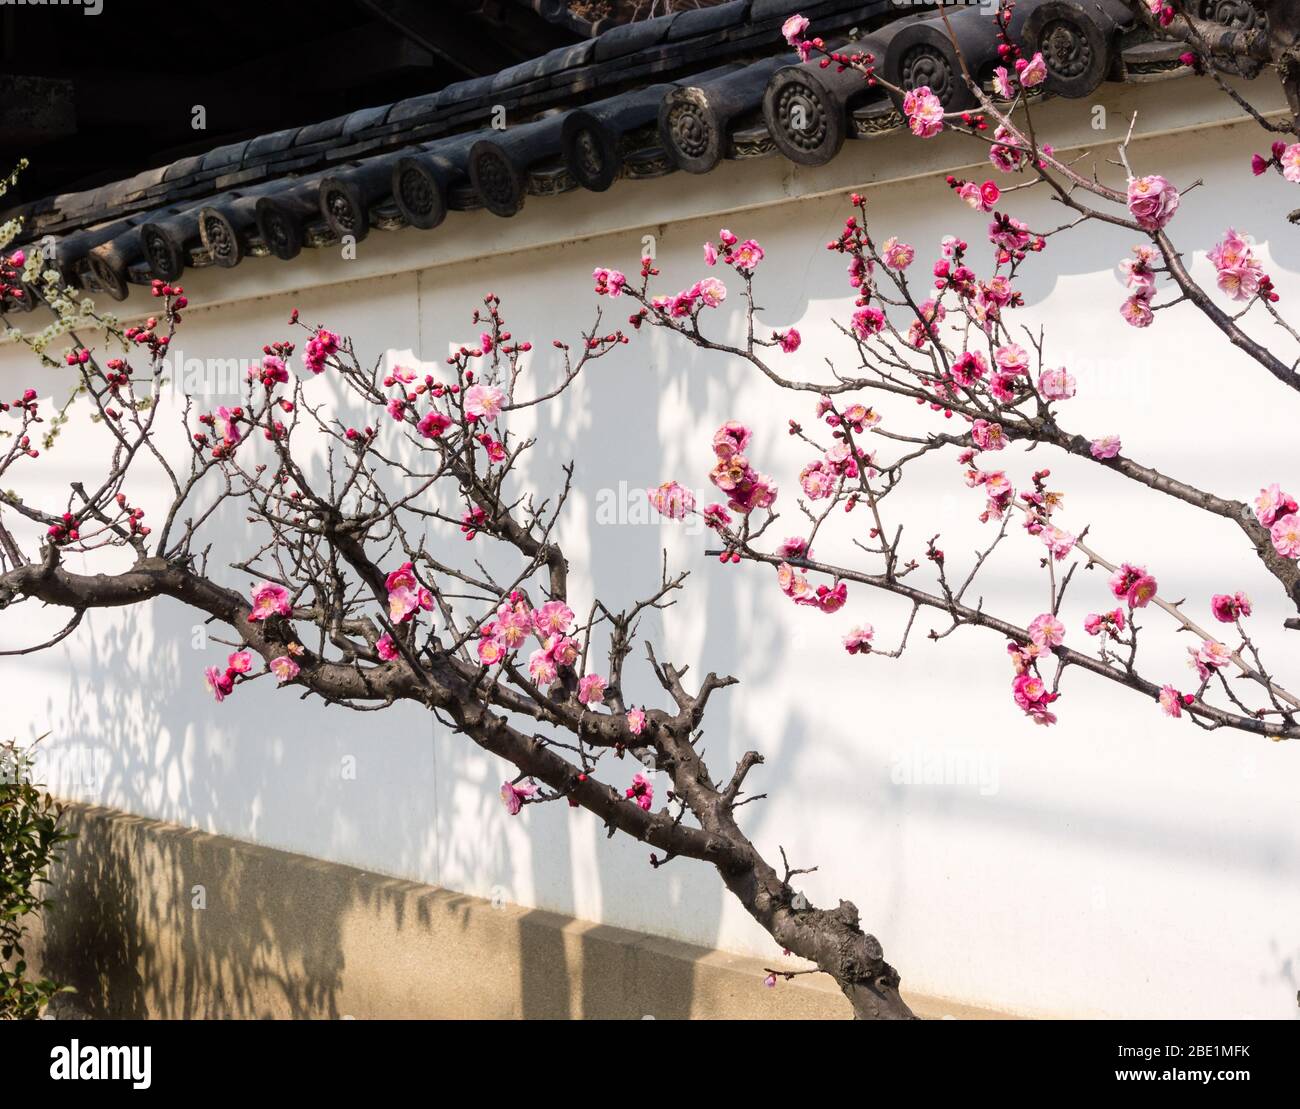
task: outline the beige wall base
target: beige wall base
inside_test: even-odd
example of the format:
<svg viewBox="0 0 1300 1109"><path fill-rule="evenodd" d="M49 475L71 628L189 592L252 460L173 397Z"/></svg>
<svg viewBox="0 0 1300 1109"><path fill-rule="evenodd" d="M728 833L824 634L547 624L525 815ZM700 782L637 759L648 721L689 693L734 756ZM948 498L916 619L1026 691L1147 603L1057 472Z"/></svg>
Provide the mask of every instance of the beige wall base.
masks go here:
<svg viewBox="0 0 1300 1109"><path fill-rule="evenodd" d="M99 1018L733 1018L835 1019L849 1017L847 1004L828 978L810 974L765 990L761 961L514 905L495 906L484 900L102 808L73 804L67 809L66 826L75 834L52 878L55 899L29 948L34 966L77 989L76 1006ZM997 1018L1002 1014L923 997L907 998L922 1017Z"/></svg>

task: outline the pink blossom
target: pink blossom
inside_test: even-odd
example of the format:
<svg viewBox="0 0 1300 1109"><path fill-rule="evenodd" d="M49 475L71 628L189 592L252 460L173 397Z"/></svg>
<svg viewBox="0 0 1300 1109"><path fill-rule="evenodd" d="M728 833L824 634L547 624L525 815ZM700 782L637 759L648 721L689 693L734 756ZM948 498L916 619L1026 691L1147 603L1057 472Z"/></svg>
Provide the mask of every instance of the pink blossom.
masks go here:
<svg viewBox="0 0 1300 1109"><path fill-rule="evenodd" d="M809 559L813 556L806 539L802 537L787 537L777 548L776 553L783 559Z"/></svg>
<svg viewBox="0 0 1300 1109"><path fill-rule="evenodd" d="M634 735L640 735L644 729L646 722L646 714L643 709L637 708L628 711L626 715L627 724L630 732Z"/></svg>
<svg viewBox="0 0 1300 1109"><path fill-rule="evenodd" d="M814 604L817 602L811 599L814 591L805 574L801 571L796 571L788 562L782 562L777 566L778 584L784 594L797 602Z"/></svg>
<svg viewBox="0 0 1300 1109"><path fill-rule="evenodd" d="M1224 668L1232 662L1232 652L1223 644L1214 640L1206 640L1198 647L1189 649L1196 662L1207 669L1212 671Z"/></svg>
<svg viewBox="0 0 1300 1109"><path fill-rule="evenodd" d="M755 471L741 451L749 439L749 430L733 422L725 425L714 436L714 446L717 462L710 474L710 480L719 489L728 495L728 506L735 511L748 514L756 508L772 506L778 493L770 478Z"/></svg>
<svg viewBox="0 0 1300 1109"><path fill-rule="evenodd" d="M620 296L626 283L626 276L619 271L597 267L592 274L595 286L595 292L599 295L606 295L612 298Z"/></svg>
<svg viewBox="0 0 1300 1109"><path fill-rule="evenodd" d="M603 702L605 694L605 679L597 674L589 673L580 679L578 685L577 699L590 707Z"/></svg>
<svg viewBox="0 0 1300 1109"><path fill-rule="evenodd" d="M977 308L986 316L996 316L998 311L1009 304L1018 295L1005 275L996 275L985 282L981 282L977 299Z"/></svg>
<svg viewBox="0 0 1300 1109"><path fill-rule="evenodd" d="M1158 588L1156 580L1151 574L1141 576L1135 580L1126 598L1130 608L1138 608L1145 607L1156 593Z"/></svg>
<svg viewBox="0 0 1300 1109"><path fill-rule="evenodd" d="M572 667L578 659L578 642L570 636L564 635L553 635L544 642L543 648L559 667Z"/></svg>
<svg viewBox="0 0 1300 1109"><path fill-rule="evenodd" d="M1157 592L1157 583L1153 576L1148 573L1145 568L1124 562L1112 575L1109 584L1113 594L1117 598L1126 601L1130 609L1145 607Z"/></svg>
<svg viewBox="0 0 1300 1109"><path fill-rule="evenodd" d="M988 238L990 242L1008 252L1025 250L1031 242L1031 236L1028 225L1012 216L995 214L995 219L988 225Z"/></svg>
<svg viewBox="0 0 1300 1109"><path fill-rule="evenodd" d="M997 66L993 72L993 85L996 95L1003 99L1012 99L1015 95L1015 90L1012 84L1009 71L1005 66Z"/></svg>
<svg viewBox="0 0 1300 1109"><path fill-rule="evenodd" d="M1240 591L1233 594L1218 594L1213 596L1211 602L1211 610L1214 616L1219 622L1232 623L1242 617L1250 616L1252 612L1251 603L1247 595Z"/></svg>
<svg viewBox="0 0 1300 1109"><path fill-rule="evenodd" d="M951 368L951 375L954 382L965 388L971 388L988 374L988 364L983 354L978 351L966 351L953 361Z"/></svg>
<svg viewBox="0 0 1300 1109"><path fill-rule="evenodd" d="M994 133L995 142L991 145L988 156L991 164L1001 172L1008 173L1016 171L1021 165L1025 156L1019 145L1019 141L1011 131L1004 126L999 126Z"/></svg>
<svg viewBox="0 0 1300 1109"><path fill-rule="evenodd" d="M786 331L776 333L776 338L782 350L787 353L792 353L798 350L801 343L801 337L799 332L795 328L791 328Z"/></svg>
<svg viewBox="0 0 1300 1109"><path fill-rule="evenodd" d="M339 350L339 336L321 327L316 333L305 345L303 358L305 366L314 374L320 374L326 367L327 359Z"/></svg>
<svg viewBox="0 0 1300 1109"><path fill-rule="evenodd" d="M518 815L522 808L525 801L535 795L538 789L536 784L527 780L517 784L507 780L502 783L500 795L508 813L512 816Z"/></svg>
<svg viewBox="0 0 1300 1109"><path fill-rule="evenodd" d="M577 640L566 634L557 633L544 637L539 637L541 644L539 651L544 657L552 662L557 669L572 666L578 659L578 645Z"/></svg>
<svg viewBox="0 0 1300 1109"><path fill-rule="evenodd" d="M1090 441L1090 454L1095 459L1104 460L1116 457L1121 449L1121 441L1119 436L1109 435Z"/></svg>
<svg viewBox="0 0 1300 1109"><path fill-rule="evenodd" d="M435 409L431 409L417 422L417 429L422 436L430 438L437 438L452 424L452 420L443 413Z"/></svg>
<svg viewBox="0 0 1300 1109"><path fill-rule="evenodd" d="M1285 147L1279 159L1282 169L1282 173L1285 179L1293 183L1300 183L1300 143L1294 143Z"/></svg>
<svg viewBox="0 0 1300 1109"><path fill-rule="evenodd" d="M381 660L390 661L398 657L398 652L394 640L390 634L385 633L376 642L376 650Z"/></svg>
<svg viewBox="0 0 1300 1109"><path fill-rule="evenodd" d="M1076 391L1076 378L1063 368L1044 370L1039 378L1038 385L1039 392L1046 400L1061 400L1068 399L1074 396Z"/></svg>
<svg viewBox="0 0 1300 1109"><path fill-rule="evenodd" d="M722 504L716 503L709 503L703 510L704 521L707 526L715 530L720 531L732 523L732 516Z"/></svg>
<svg viewBox="0 0 1300 1109"><path fill-rule="evenodd" d="M288 371L283 360L276 355L267 355L261 361L261 380L269 389L273 383L286 383L288 379Z"/></svg>
<svg viewBox="0 0 1300 1109"><path fill-rule="evenodd" d="M232 410L225 406L217 408L216 419L216 427L220 432L224 444L229 447L237 445L243 438L237 424L237 418Z"/></svg>
<svg viewBox="0 0 1300 1109"><path fill-rule="evenodd" d="M847 652L851 655L870 653L871 649L871 641L874 636L874 630L871 624L854 626L843 639L843 644Z"/></svg>
<svg viewBox="0 0 1300 1109"><path fill-rule="evenodd" d="M881 421L882 417L872 409L860 403L852 403L845 408L843 414L843 422L849 426L855 433L861 434L865 429L877 426Z"/></svg>
<svg viewBox="0 0 1300 1109"><path fill-rule="evenodd" d="M860 339L865 340L881 332L885 325L885 316L882 310L872 306L868 306L855 311L852 318L852 329Z"/></svg>
<svg viewBox="0 0 1300 1109"><path fill-rule="evenodd" d="M860 289L866 284L867 280L874 272L874 261L869 257L855 254L851 256L847 266L848 280L849 285L856 289Z"/></svg>
<svg viewBox="0 0 1300 1109"><path fill-rule="evenodd" d="M1248 300L1257 295L1269 280L1255 257L1247 240L1230 227L1221 242L1208 252L1208 258L1215 267L1217 283L1220 289L1233 299L1239 301Z"/></svg>
<svg viewBox="0 0 1300 1109"><path fill-rule="evenodd" d="M1177 189L1161 175L1149 175L1130 179L1128 186L1128 208L1138 225L1146 230L1153 231L1163 228L1173 217L1180 205L1180 197Z"/></svg>
<svg viewBox="0 0 1300 1109"><path fill-rule="evenodd" d="M1001 519L1015 491L1003 471L984 471L977 469L969 469L966 474L967 485L972 488L982 487L987 498L987 507L980 517L982 522L987 522L992 519Z"/></svg>
<svg viewBox="0 0 1300 1109"><path fill-rule="evenodd" d="M390 618L398 624L407 621L419 610L431 611L433 607L433 600L431 592L419 583L415 576L412 563L407 561L397 570L387 575L386 586L388 594Z"/></svg>
<svg viewBox="0 0 1300 1109"><path fill-rule="evenodd" d="M890 268L901 271L910 266L915 257L915 248L909 244L901 241L895 237L891 237L882 244L881 255L884 264Z"/></svg>
<svg viewBox="0 0 1300 1109"><path fill-rule="evenodd" d="M484 635L479 640L477 646L477 652L479 660L484 666L492 666L502 661L507 652L503 642L491 635Z"/></svg>
<svg viewBox="0 0 1300 1109"><path fill-rule="evenodd" d="M753 238L736 245L731 254L731 262L736 269L743 273L752 273L764 257L764 250Z"/></svg>
<svg viewBox="0 0 1300 1109"><path fill-rule="evenodd" d="M943 107L941 102L928 86L921 86L906 93L904 97L903 110L913 134L923 138L931 138L943 129Z"/></svg>
<svg viewBox="0 0 1300 1109"><path fill-rule="evenodd" d="M837 582L833 588L822 585L817 587L815 599L811 599L807 603L815 604L822 612L830 614L835 612L842 608L847 599L847 585L842 582Z"/></svg>
<svg viewBox="0 0 1300 1109"><path fill-rule="evenodd" d="M938 329L937 325L943 321L946 315L946 308L933 297L922 302L917 308L918 318L914 319L909 328L907 342L916 349L921 349L925 343L936 336Z"/></svg>
<svg viewBox="0 0 1300 1109"><path fill-rule="evenodd" d="M1133 257L1121 260L1119 267L1124 274L1126 286L1135 289L1145 289L1154 291L1155 279L1152 263L1157 257L1157 251L1148 244L1140 244L1133 247Z"/></svg>
<svg viewBox="0 0 1300 1109"><path fill-rule="evenodd" d="M1275 520L1269 529L1275 550L1284 557L1300 559L1300 515L1292 512Z"/></svg>
<svg viewBox="0 0 1300 1109"><path fill-rule="evenodd" d="M1099 614L1095 613L1089 614L1084 621L1084 630L1090 636L1095 636L1107 632L1123 632L1126 622L1124 612L1119 607L1106 613Z"/></svg>
<svg viewBox="0 0 1300 1109"><path fill-rule="evenodd" d="M1040 647L1054 647L1062 644L1065 634L1065 625L1054 615L1050 613L1044 613L1035 618L1030 624L1028 630L1032 641Z"/></svg>
<svg viewBox="0 0 1300 1109"><path fill-rule="evenodd" d="M252 655L247 651L240 651L229 654L227 662L227 672L233 674L247 674L252 668Z"/></svg>
<svg viewBox="0 0 1300 1109"><path fill-rule="evenodd" d="M851 479L857 477L860 472L858 462L859 458L869 462L871 457L859 448L856 452L847 442L841 440L829 449L824 456L825 462L833 471L837 475Z"/></svg>
<svg viewBox="0 0 1300 1109"><path fill-rule="evenodd" d="M295 678L300 672L300 666L286 654L272 659L269 665L271 672L276 676L278 683L282 684Z"/></svg>
<svg viewBox="0 0 1300 1109"><path fill-rule="evenodd" d="M481 384L476 384L469 387L464 396L464 409L468 415L477 419L493 420L501 413L505 398L504 393L498 387Z"/></svg>
<svg viewBox="0 0 1300 1109"><path fill-rule="evenodd" d="M994 358L999 370L1008 374L1024 374L1028 372L1029 366L1029 355L1019 344L1011 343L994 349Z"/></svg>
<svg viewBox="0 0 1300 1109"><path fill-rule="evenodd" d="M653 801L653 787L650 781L640 772L633 776L632 784L625 792L626 797L633 800L643 811L649 811Z"/></svg>
<svg viewBox="0 0 1300 1109"><path fill-rule="evenodd" d="M230 673L221 671L216 667L207 667L204 673L206 686L215 699L219 703L233 691L233 677Z"/></svg>
<svg viewBox="0 0 1300 1109"><path fill-rule="evenodd" d="M976 419L972 425L972 437L979 449L995 451L1003 449L1006 444L1005 437L1001 425L995 422L989 422L982 419Z"/></svg>
<svg viewBox="0 0 1300 1109"><path fill-rule="evenodd" d="M544 648L540 648L532 653L529 658L528 669L531 677L536 684L543 687L551 685L558 676L558 666L551 654Z"/></svg>
<svg viewBox="0 0 1300 1109"><path fill-rule="evenodd" d="M715 454L719 459L728 459L743 452L751 440L751 432L746 426L734 421L729 421L723 425L715 432L712 443Z"/></svg>
<svg viewBox="0 0 1300 1109"><path fill-rule="evenodd" d="M1065 558L1073 548L1076 540L1073 535L1054 525L1049 524L1043 527L1039 535L1040 540L1044 543L1055 560L1059 561Z"/></svg>
<svg viewBox="0 0 1300 1109"><path fill-rule="evenodd" d="M1154 315L1150 305L1151 295L1151 290L1140 290L1125 300L1120 309L1122 317L1132 326L1139 328L1145 328L1153 322Z"/></svg>
<svg viewBox="0 0 1300 1109"><path fill-rule="evenodd" d="M1043 83L1047 76L1047 67L1041 52L1037 52L1027 62L1024 58L1017 60L1016 67L1021 85L1025 88L1032 88Z"/></svg>
<svg viewBox="0 0 1300 1109"><path fill-rule="evenodd" d="M685 518L688 513L694 510L696 503L695 495L675 481L668 481L648 491L650 502L659 513L671 519L678 520Z"/></svg>
<svg viewBox="0 0 1300 1109"><path fill-rule="evenodd" d="M566 634L574 621L574 611L562 601L548 601L533 611L533 619L537 634L544 639L554 635Z"/></svg>
<svg viewBox="0 0 1300 1109"><path fill-rule="evenodd" d="M1183 695L1171 685L1166 684L1161 689L1158 696L1158 700L1163 714L1173 718L1180 718L1182 714Z"/></svg>
<svg viewBox="0 0 1300 1109"><path fill-rule="evenodd" d="M498 606L496 619L493 623L493 634L506 650L515 650L522 646L529 635L536 631L536 614L528 609L527 604L520 599L505 600ZM568 628L567 628L557 629L562 632Z"/></svg>
<svg viewBox="0 0 1300 1109"><path fill-rule="evenodd" d="M802 39L810 24L807 18L799 14L795 14L786 19L782 26L781 34L789 45L794 46Z"/></svg>
<svg viewBox="0 0 1300 1109"><path fill-rule="evenodd" d="M1013 697L1020 708L1036 722L1042 724L1051 724L1056 722L1056 717L1046 708L1060 695L1049 692L1045 684L1039 676L1030 672L1024 672L1016 676L1013 681Z"/></svg>
<svg viewBox="0 0 1300 1109"><path fill-rule="evenodd" d="M283 586L269 582L260 582L251 593L253 604L249 617L250 621L261 621L276 615L289 617L293 612L288 590Z"/></svg>
<svg viewBox="0 0 1300 1109"><path fill-rule="evenodd" d="M1262 526L1268 528L1282 516L1300 511L1300 505L1288 494L1282 491L1276 482L1260 492L1254 503L1256 516Z"/></svg>
<svg viewBox="0 0 1300 1109"><path fill-rule="evenodd" d="M1000 198L1001 192L996 183L987 179L983 184L979 185L969 181L960 186L957 191L960 198L974 210L988 213L994 210Z"/></svg>
<svg viewBox="0 0 1300 1109"><path fill-rule="evenodd" d="M699 282L695 288L700 299L710 308L716 308L725 301L727 294L726 286L721 280L715 277L706 277Z"/></svg>
<svg viewBox="0 0 1300 1109"><path fill-rule="evenodd" d="M1262 280L1266 277L1257 261L1252 258L1249 265L1220 268L1216 274L1216 281L1220 289L1232 299L1238 301L1249 300L1258 294Z"/></svg>
<svg viewBox="0 0 1300 1109"><path fill-rule="evenodd" d="M838 480L837 473L823 460L819 459L806 464L799 476L800 484L806 496L813 500L819 500L830 496L834 493Z"/></svg>
<svg viewBox="0 0 1300 1109"><path fill-rule="evenodd" d="M706 242L703 247L704 262L710 267L716 264L718 255L715 245L711 242Z"/></svg>

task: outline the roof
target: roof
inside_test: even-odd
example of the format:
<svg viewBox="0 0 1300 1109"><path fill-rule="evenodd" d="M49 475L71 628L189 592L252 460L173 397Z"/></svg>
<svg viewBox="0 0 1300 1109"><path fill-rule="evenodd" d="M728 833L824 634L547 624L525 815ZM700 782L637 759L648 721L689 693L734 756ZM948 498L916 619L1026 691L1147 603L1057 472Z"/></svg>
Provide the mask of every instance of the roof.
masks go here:
<svg viewBox="0 0 1300 1109"><path fill-rule="evenodd" d="M483 207L502 217L516 216L529 200L582 187L600 193L618 179L653 178L676 171L704 174L723 161L778 154L814 166L833 159L846 142L870 138L903 126L899 107L883 89L866 85L859 73L800 62L779 37L784 18L799 10L831 44L849 40L874 54L882 75L901 88L929 85L951 110L974 106L940 15L897 0L735 1L620 26L485 77L459 82L439 91L223 146L89 191L42 198L0 216L24 218L23 242L41 240L68 282L124 300L132 285L179 278L190 267L234 267L250 257L272 255L284 259L375 230L434 229L454 212ZM1122 0L1019 0L1010 32L1027 50L1042 50L1048 66L1046 95L1088 96L1105 80L1135 81L1185 73L1175 44L1148 41ZM983 6L949 10L964 60L982 81L998 63L995 22Z"/></svg>

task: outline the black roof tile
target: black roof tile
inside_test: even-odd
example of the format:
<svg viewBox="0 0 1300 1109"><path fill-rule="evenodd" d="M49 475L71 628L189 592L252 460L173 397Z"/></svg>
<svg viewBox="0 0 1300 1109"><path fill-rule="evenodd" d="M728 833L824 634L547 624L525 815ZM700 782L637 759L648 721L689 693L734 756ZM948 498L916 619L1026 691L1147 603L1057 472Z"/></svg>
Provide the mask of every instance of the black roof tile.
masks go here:
<svg viewBox="0 0 1300 1109"><path fill-rule="evenodd" d="M749 14L750 0L731 0L731 2L708 8L699 8L681 12L669 30L668 41L675 41L743 24Z"/></svg>
<svg viewBox="0 0 1300 1109"><path fill-rule="evenodd" d="M594 55L596 41L590 39L577 44L557 48L539 58L538 75L542 76L588 64Z"/></svg>
<svg viewBox="0 0 1300 1109"><path fill-rule="evenodd" d="M242 164L243 157L251 140L246 140L242 142L217 148L211 151L203 157L202 166L203 170L222 169Z"/></svg>
<svg viewBox="0 0 1300 1109"><path fill-rule="evenodd" d="M325 143L337 138L343 134L343 125L348 117L343 116L304 126L298 132L293 143L295 150L312 144Z"/></svg>
<svg viewBox="0 0 1300 1109"><path fill-rule="evenodd" d="M596 39L595 60L599 62L622 57L657 45L667 38L671 26L678 16L674 14L654 19L626 24L614 28Z"/></svg>
<svg viewBox="0 0 1300 1109"><path fill-rule="evenodd" d="M593 39L427 94L231 144L86 192L43 198L4 214L26 218L25 239L56 234L58 263L66 275L118 298L130 282L147 282L151 273L174 274L188 265L232 266L251 254L293 258L301 249L379 228L436 227L450 211L486 206L504 216L520 211L526 195L546 195L578 186L601 192L620 176L637 180L684 168L705 173L720 160L781 153L810 165L831 159L844 141L878 134L903 122L884 92L863 92L850 74L829 74L814 63L800 66L776 31L783 19L801 10L830 43L856 26L877 28L867 38L885 74L897 71L900 49L915 43L947 46L934 35L937 15L900 11L894 0L734 0L724 4L616 27ZM1083 77L1048 73L1050 91L1083 96L1114 71L1145 79L1181 70L1168 51L1125 50L1119 35L1131 23L1120 0L1068 5L1050 0L1019 0L1011 30L1031 38L1064 12L1092 22L1108 50ZM827 118L826 138L818 143L783 131L787 124L775 89L792 87ZM971 10L953 15L964 52L977 71L988 62L993 39ZM489 127L493 106L507 107L506 129Z"/></svg>
<svg viewBox="0 0 1300 1109"><path fill-rule="evenodd" d="M345 118L342 130L344 136L351 137L359 134L370 128L384 123L393 105L380 105L374 107L359 109L353 112Z"/></svg>
<svg viewBox="0 0 1300 1109"><path fill-rule="evenodd" d="M171 163L164 171L164 180L168 182L175 182L191 176L202 170L205 155L195 155Z"/></svg>
<svg viewBox="0 0 1300 1109"><path fill-rule="evenodd" d="M275 154L291 146L300 128L294 127L256 137L251 140L245 150L245 165L263 162Z"/></svg>

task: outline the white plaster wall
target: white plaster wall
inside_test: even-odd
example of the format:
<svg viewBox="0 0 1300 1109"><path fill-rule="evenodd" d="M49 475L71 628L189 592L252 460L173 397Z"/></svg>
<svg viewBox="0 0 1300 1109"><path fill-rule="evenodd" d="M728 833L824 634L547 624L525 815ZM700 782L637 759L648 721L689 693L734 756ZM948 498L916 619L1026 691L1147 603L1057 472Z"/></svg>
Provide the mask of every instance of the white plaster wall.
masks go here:
<svg viewBox="0 0 1300 1109"><path fill-rule="evenodd" d="M853 899L911 989L1027 1013L1132 1017L1294 1017L1300 978L1300 752L1292 746L1168 721L1147 701L1078 673L1068 678L1056 728L1032 727L1014 706L1002 641L972 629L931 644L920 623L902 660L848 658L838 644L846 628L866 619L892 647L908 610L894 598L851 588L848 607L832 617L788 604L766 568L723 568L703 556L705 538L675 525L601 522L601 491L644 488L669 477L705 489L712 429L730 417L755 427L751 458L779 481L788 513L806 454L784 434L786 418L813 414L742 367L645 333L542 412L529 479L549 486L565 459L577 460L575 490L563 530L578 610L595 589L614 605L640 596L657 578L661 546L692 575L686 600L650 626L665 657L738 676L743 684L719 696L706 721L706 748L719 771L751 746L769 759L751 781L770 797L741 811L761 848L819 870L801 881L812 900ZM442 886L771 957L772 943L729 902L711 872L686 860L652 872L645 847L605 835L589 816L556 804L507 819L495 791L507 768L404 706L376 715L321 708L259 682L215 707L203 690L202 669L226 648L194 649L193 617L163 600L139 611L91 614L66 645L0 667L8 732L46 739L48 780L63 794ZM286 329L290 306L353 336L360 351L410 348L430 360L477 333L467 315L486 289L500 293L515 336L533 338L538 384L556 373L549 338L575 335L595 306L588 274L598 263L635 271L642 233L655 233L664 292L702 276L699 247L723 223L768 249L759 282L764 327L800 326L806 343L784 363L815 375L824 355L848 356L828 325L848 308L840 259L823 250L847 212L841 199L812 197L717 218L637 226L634 212L667 210L689 191L721 210L737 199L846 187L875 178L886 142L849 146L829 176L797 175L775 158L696 179L617 185L608 202L627 219L618 233L505 254L507 226L562 227L607 201L584 194L534 201L509 225L484 213L452 215L446 232L371 236L355 264L314 255L293 265L248 261L210 311L211 274L185 282L196 299L179 341L187 356L250 357ZM1127 452L1229 496L1248 497L1269 481L1300 488L1296 431L1299 403L1182 309L1140 333L1121 322L1117 262L1132 245L1124 233L1102 228L1064 239L1025 275L1026 321L1047 326L1052 360L1071 366L1081 383L1068 420L1087 434L1120 433ZM1245 588L1257 602L1254 623L1277 671L1298 680L1277 594L1230 527L1085 465L1039 454L1006 456L1014 480L1049 461L1069 495L1066 521L1110 557L1147 562L1169 595L1206 620L1210 593ZM1204 252L1231 222L1255 236L1287 307L1300 293L1300 233L1281 218L1300 194L1276 177L1252 181L1245 162L1264 139L1240 126L1135 143L1137 168L1207 185L1187 195L1175 229L1204 273ZM936 531L957 567L986 534L975 518L982 504L951 460L919 468L891 509L916 546ZM980 242L984 220L955 202L937 174L869 190L876 230L914 241L925 266L946 231ZM1016 533L984 574L985 603L1027 621L1047 597L1033 542ZM75 478L90 429L75 426L33 472L49 492ZM1162 678L1184 684L1183 642L1152 612L1148 648ZM3 392L37 380L44 395L59 394L60 374L39 376L15 348L0 348ZM1082 643L1081 615L1109 600L1101 575L1080 574L1068 612L1071 642ZM0 647L22 646L45 626L24 611L0 619ZM927 783L914 774L933 760L958 759L974 780ZM478 239L484 257L410 270L423 245L431 259ZM1016 211L1040 229L1063 221L1054 205L1022 194ZM660 703L642 666L630 681L634 699ZM255 298L296 271L308 289ZM883 403L886 419L912 427L914 406ZM1053 107L1061 120L1086 118L1088 104ZM223 541L240 535L241 522L223 517ZM717 318L734 332L740 317L731 306ZM342 283L364 263L367 280Z"/></svg>

